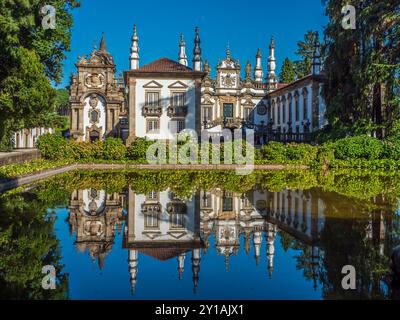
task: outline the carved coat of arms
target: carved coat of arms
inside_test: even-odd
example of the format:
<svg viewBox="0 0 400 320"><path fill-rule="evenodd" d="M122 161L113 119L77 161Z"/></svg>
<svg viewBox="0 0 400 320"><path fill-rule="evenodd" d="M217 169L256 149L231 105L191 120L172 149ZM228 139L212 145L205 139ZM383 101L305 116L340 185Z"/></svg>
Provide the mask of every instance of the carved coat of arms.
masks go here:
<svg viewBox="0 0 400 320"><path fill-rule="evenodd" d="M236 84L236 79L234 75L228 74L226 75L222 78L222 82L223 86L228 87L234 87Z"/></svg>
<svg viewBox="0 0 400 320"><path fill-rule="evenodd" d="M86 76L85 83L88 88L101 88L104 84L104 76L101 74L90 74Z"/></svg>

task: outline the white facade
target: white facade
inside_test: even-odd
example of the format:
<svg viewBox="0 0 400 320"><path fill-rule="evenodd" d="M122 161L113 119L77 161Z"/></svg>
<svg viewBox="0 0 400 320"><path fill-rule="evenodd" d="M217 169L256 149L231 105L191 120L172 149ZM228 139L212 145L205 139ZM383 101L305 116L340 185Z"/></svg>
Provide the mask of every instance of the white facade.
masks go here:
<svg viewBox="0 0 400 320"><path fill-rule="evenodd" d="M322 82L321 77L315 78L311 75L300 80L281 89L274 91L269 94L269 106L268 118L272 119L273 129L282 133L302 133L313 132L322 128L327 124L325 117L326 106L323 97L321 96Z"/></svg>
<svg viewBox="0 0 400 320"><path fill-rule="evenodd" d="M16 149L31 148L35 148L37 140L41 135L49 133L54 133L54 130L51 128L33 128L29 129L23 129L14 133L13 136L13 147Z"/></svg>
<svg viewBox="0 0 400 320"><path fill-rule="evenodd" d="M103 97L97 94L92 94L84 99L83 120L83 130L84 136L91 135L88 133L95 131L99 132L99 140L104 140L106 137L106 102Z"/></svg>
<svg viewBox="0 0 400 320"><path fill-rule="evenodd" d="M192 79L172 78L174 79L158 79L152 80L148 78L141 79L139 77L136 81L136 89L134 93L136 102L135 107L135 137L146 137L152 140L160 139L165 140L173 139L178 130L176 123L178 121L184 121L183 129L195 129L195 112L196 108L195 89L195 81ZM179 115L175 116L168 115L168 108L171 107L171 100L174 93L184 93L184 102L183 107L187 108L186 116ZM163 110L160 116L145 115L143 108L147 106L146 95L153 92L159 94L159 106ZM158 130L150 130L148 122L153 120L158 121L159 125Z"/></svg>

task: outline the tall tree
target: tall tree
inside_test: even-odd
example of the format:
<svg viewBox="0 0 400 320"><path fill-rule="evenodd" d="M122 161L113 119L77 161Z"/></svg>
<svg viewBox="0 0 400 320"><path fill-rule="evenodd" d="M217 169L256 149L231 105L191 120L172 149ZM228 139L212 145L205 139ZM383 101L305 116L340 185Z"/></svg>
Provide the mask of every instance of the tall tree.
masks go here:
<svg viewBox="0 0 400 320"><path fill-rule="evenodd" d="M36 121L40 116L54 111L56 94L49 81L60 82L62 75L62 62L65 57L65 53L70 47L72 20L71 10L79 5L78 0L33 0L29 1L7 0L0 0L1 21L0 26L0 115L0 148L10 147L10 132L26 126L36 126ZM46 5L51 5L56 11L55 29L43 27L42 21L47 21L46 14L42 14L42 8Z"/></svg>
<svg viewBox="0 0 400 320"><path fill-rule="evenodd" d="M312 31L308 31L304 36L304 40L297 43L298 49L296 53L301 59L294 62L294 68L296 75L298 79L311 74L312 68L312 61L315 43L316 32Z"/></svg>
<svg viewBox="0 0 400 320"><path fill-rule="evenodd" d="M296 77L296 75L293 64L289 59L290 58L286 58L282 66L279 81L282 83L291 83L295 81Z"/></svg>
<svg viewBox="0 0 400 320"><path fill-rule="evenodd" d="M326 11L330 21L325 31L326 45L325 51L326 55L325 68L328 79L324 92L327 105L327 116L331 124L335 125L341 123L350 126L361 121L371 122L378 128L382 128L386 125L390 125L399 114L399 102L396 98L399 93L400 37L400 5L398 0L379 1L375 0L359 0L351 2L356 9L356 29L345 29L342 25L343 18L342 9L349 2L344 0L326 0ZM375 130L378 136L384 135L384 130Z"/></svg>

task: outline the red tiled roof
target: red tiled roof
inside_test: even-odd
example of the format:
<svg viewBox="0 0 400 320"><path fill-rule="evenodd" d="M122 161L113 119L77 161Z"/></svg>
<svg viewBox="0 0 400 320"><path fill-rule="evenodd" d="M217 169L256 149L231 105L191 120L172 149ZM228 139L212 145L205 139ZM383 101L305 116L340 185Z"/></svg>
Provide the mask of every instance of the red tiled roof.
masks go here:
<svg viewBox="0 0 400 320"><path fill-rule="evenodd" d="M277 85L277 89L280 89L285 87L289 85L285 83L278 83Z"/></svg>
<svg viewBox="0 0 400 320"><path fill-rule="evenodd" d="M185 253L189 250L188 249L170 248L142 248L144 249L139 249L139 252L148 256L150 256L160 261L165 261L178 256L181 254Z"/></svg>
<svg viewBox="0 0 400 320"><path fill-rule="evenodd" d="M150 63L143 66L137 70L134 71L139 72L174 72L172 73L180 72L184 72L184 73L188 72L192 72L194 71L190 68L185 66L177 62L167 58L162 58Z"/></svg>

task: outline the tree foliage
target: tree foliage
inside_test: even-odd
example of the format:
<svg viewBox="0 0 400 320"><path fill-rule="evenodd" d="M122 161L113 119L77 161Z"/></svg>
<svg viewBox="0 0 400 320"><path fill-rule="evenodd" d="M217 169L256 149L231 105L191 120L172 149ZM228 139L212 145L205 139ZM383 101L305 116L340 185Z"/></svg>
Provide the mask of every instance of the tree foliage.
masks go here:
<svg viewBox="0 0 400 320"><path fill-rule="evenodd" d="M71 10L80 4L75 0L53 0L45 1L35 0L27 1L11 0L0 0L0 115L0 148L10 147L10 132L24 127L31 127L42 124L43 116L50 112L54 112L56 104L56 94L49 81L60 82L62 75L62 62L65 57L65 53L70 47L72 20ZM42 20L44 16L41 12L41 8L45 5L52 5L56 10L56 29L46 29L42 27Z"/></svg>
<svg viewBox="0 0 400 320"><path fill-rule="evenodd" d="M291 83L295 81L296 79L296 75L293 64L289 59L290 58L286 58L284 61L284 62L281 69L280 77L279 81L282 83Z"/></svg>
<svg viewBox="0 0 400 320"><path fill-rule="evenodd" d="M304 40L297 42L298 49L296 53L300 58L300 60L298 60L293 63L295 72L297 79L299 79L311 74L312 70L312 63L313 55L315 47L316 33L315 31L308 31L304 36Z"/></svg>
<svg viewBox="0 0 400 320"><path fill-rule="evenodd" d="M327 103L327 118L334 127L338 122L350 126L361 120L369 120L382 127L385 125L389 126L399 116L399 92L400 40L400 6L398 0L379 1L375 0L351 1L356 9L356 29L344 29L342 25L343 16L341 12L343 7L349 3L344 0L326 0L326 11L330 21L326 29L325 68L328 79L324 91L324 96ZM377 131L378 135L384 135L383 131Z"/></svg>

